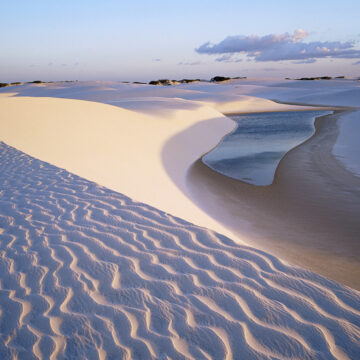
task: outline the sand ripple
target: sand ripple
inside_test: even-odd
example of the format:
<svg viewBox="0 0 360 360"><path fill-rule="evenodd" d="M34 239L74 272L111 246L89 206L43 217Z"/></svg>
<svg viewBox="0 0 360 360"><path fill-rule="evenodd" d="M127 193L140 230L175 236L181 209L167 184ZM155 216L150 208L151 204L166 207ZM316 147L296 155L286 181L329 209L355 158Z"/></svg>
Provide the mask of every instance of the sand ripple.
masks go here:
<svg viewBox="0 0 360 360"><path fill-rule="evenodd" d="M0 142L0 358L53 359L57 358L120 359L357 359L360 353L360 297L359 293L308 271L284 265L281 261L259 250L237 245L228 238L191 224L107 189L26 155Z"/></svg>

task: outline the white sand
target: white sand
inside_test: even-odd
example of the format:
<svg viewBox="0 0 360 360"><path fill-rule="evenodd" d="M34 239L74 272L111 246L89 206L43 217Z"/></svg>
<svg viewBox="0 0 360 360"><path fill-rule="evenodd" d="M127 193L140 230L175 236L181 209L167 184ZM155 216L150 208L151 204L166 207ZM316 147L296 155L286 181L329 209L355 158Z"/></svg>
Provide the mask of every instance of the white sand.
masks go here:
<svg viewBox="0 0 360 360"><path fill-rule="evenodd" d="M275 258L255 249L238 245L223 236L183 221L145 204L134 202L126 197L26 155L2 143L0 147L0 226L1 230L0 259L0 358L41 359L47 358L120 359L290 359L355 359L360 345L360 294L307 271L286 266Z"/></svg>
<svg viewBox="0 0 360 360"><path fill-rule="evenodd" d="M226 232L224 228L199 210L182 192L187 167L209 148L215 145L220 137L232 129L233 123L212 109L195 104L185 105L180 102L177 111L169 110L169 118L141 114L118 107L91 102L64 99L44 98L12 97L1 100L0 112L2 120L1 139L10 145L31 155L127 195L137 200L151 204L163 210L188 220L193 219L198 224ZM173 143L164 150L166 143L177 133L198 123L200 125L181 140ZM167 171L176 170L178 184L174 184ZM206 125L200 121L211 119ZM164 162L169 169L164 168ZM206 136L201 135L206 131Z"/></svg>
<svg viewBox="0 0 360 360"><path fill-rule="evenodd" d="M6 88L0 91L0 139L6 143L1 145L0 166L0 234L1 238L0 279L0 356L26 358L187 358L310 359L355 358L360 345L360 293L310 272L286 265L276 258L258 250L237 244L243 239L230 240L198 225L229 235L231 231L196 206L189 192L186 177L190 165L213 146L234 127L234 123L219 112L257 112L302 108L278 104L260 97L270 88L250 83L242 89L236 82L229 86L213 84L194 84L190 86L158 87L109 83L70 83ZM137 204L120 193L142 202ZM38 158L33 159L17 150ZM172 215L197 225L192 225ZM5 94L18 93L15 97Z"/></svg>
<svg viewBox="0 0 360 360"><path fill-rule="evenodd" d="M354 111L342 117L339 122L339 135L336 143L333 149L334 155L344 164L346 168L354 174L360 177L360 111Z"/></svg>
<svg viewBox="0 0 360 360"><path fill-rule="evenodd" d="M187 91L170 87L162 87L114 84L112 88L102 83L67 83L62 86L54 84L36 86L32 85L17 87L20 95L72 97L94 100L90 102L69 99L19 96L0 97L1 140L28 154L127 195L134 199L147 203L174 215L231 236L230 231L197 207L189 197L186 181L186 174L192 163L218 143L223 136L231 131L236 124L211 106L213 102L208 103L169 97L174 91L177 96ZM234 100L224 96L222 102L218 100L218 108L247 112L254 111L269 111L304 108L278 104L264 99L242 96ZM160 92L169 96L161 98L153 98ZM94 101L110 103L118 106L95 103ZM210 89L217 85L209 84ZM125 110L124 107L138 110ZM8 91L15 91L11 86Z"/></svg>

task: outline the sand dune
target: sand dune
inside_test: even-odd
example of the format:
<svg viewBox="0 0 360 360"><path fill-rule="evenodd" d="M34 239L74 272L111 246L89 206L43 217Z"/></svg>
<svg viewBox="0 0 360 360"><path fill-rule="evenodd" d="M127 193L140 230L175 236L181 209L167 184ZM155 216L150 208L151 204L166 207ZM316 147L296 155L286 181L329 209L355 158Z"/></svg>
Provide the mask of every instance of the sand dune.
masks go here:
<svg viewBox="0 0 360 360"><path fill-rule="evenodd" d="M289 359L356 359L360 345L360 297L359 293L310 272L285 265L276 258L256 249L238 245L229 239L212 231L196 226L53 166L35 159L1 142L0 149L0 230L1 234L0 273L0 352L1 358L109 358L148 359L155 358L190 359Z"/></svg>
<svg viewBox="0 0 360 360"><path fill-rule="evenodd" d="M173 86L160 86L125 84L120 82L91 81L83 82L33 84L28 84L0 89L0 94L9 94L21 97L46 97L85 100L114 105L146 114L163 114L171 108L175 110L181 108L180 103L185 106L195 102L202 105L207 105L223 113L240 112L273 111L278 111L291 109L298 110L305 109L305 106L291 106L277 103L257 96L252 96L245 92L236 83L223 85L204 82ZM263 87L259 88L264 91ZM160 105L157 101L161 101Z"/></svg>
<svg viewBox="0 0 360 360"><path fill-rule="evenodd" d="M322 85L289 82L269 83L234 82L227 85L200 83L187 86L159 87L102 82L16 86L0 91L1 140L0 159L0 358L177 359L356 359L360 346L360 293L309 271L288 265L266 252L240 244L242 240L251 242L251 238L225 237L233 233L221 218L223 211L218 205L214 214L198 208L187 177L191 165L233 128L234 123L219 112L238 112L271 111L304 108L280 104L260 97L297 101L306 97L317 99L325 89ZM353 104L355 97L345 99L352 84L344 82L342 87L327 81L329 105ZM246 230L246 221L238 226Z"/></svg>
<svg viewBox="0 0 360 360"><path fill-rule="evenodd" d="M1 132L0 139L24 152L129 196L137 200L150 204L187 220L229 234L228 230L199 209L183 194L187 169L200 156L211 147L215 146L221 137L233 128L233 122L215 110L197 103L173 100L152 103L154 114L145 114L110 105L87 101L37 97L8 97L0 100ZM163 151L166 143L177 133L194 126L198 125L179 141L175 141ZM177 183L169 177L168 171L172 171ZM164 109L162 114L156 112L159 107Z"/></svg>
<svg viewBox="0 0 360 360"><path fill-rule="evenodd" d="M296 106L279 104L268 100L247 96L236 97L208 92L216 85L210 84L197 91L178 88L95 82L85 83L26 85L7 89L9 96L1 98L0 115L1 140L32 156L60 167L138 200L147 203L184 219L220 232L229 236L234 236L232 232L193 203L187 186L186 174L193 163L206 152L217 145L221 138L235 127L235 123L213 107L241 110L245 112L257 110L270 111L300 108ZM196 99L201 92L201 102ZM18 95L12 96L16 90ZM3 95L8 93L2 90Z"/></svg>

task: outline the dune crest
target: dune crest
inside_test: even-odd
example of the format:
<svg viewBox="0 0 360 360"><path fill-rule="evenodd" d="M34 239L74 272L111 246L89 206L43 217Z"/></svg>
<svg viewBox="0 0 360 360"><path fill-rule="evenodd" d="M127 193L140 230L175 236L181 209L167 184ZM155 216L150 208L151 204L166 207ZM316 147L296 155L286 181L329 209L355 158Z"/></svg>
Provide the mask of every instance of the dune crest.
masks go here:
<svg viewBox="0 0 360 360"><path fill-rule="evenodd" d="M256 249L238 245L231 240L212 231L199 227L65 171L31 157L1 142L0 147L0 305L0 357L55 358L96 358L151 359L161 358L186 359L228 358L265 359L355 359L360 345L360 294L311 272L285 265L276 258Z"/></svg>

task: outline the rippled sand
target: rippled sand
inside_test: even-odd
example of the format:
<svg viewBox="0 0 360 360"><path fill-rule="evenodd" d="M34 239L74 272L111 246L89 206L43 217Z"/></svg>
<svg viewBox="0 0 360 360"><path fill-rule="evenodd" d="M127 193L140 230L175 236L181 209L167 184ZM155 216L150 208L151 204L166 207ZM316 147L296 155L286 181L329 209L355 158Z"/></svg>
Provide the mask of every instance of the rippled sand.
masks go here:
<svg viewBox="0 0 360 360"><path fill-rule="evenodd" d="M122 195L29 156L1 142L0 154L0 358L93 358L156 359L160 358L185 359L279 359L292 358L311 359L356 358L360 345L360 294L311 272L285 265L274 257L253 248L238 245L226 237L181 220L147 205L135 202Z"/></svg>

